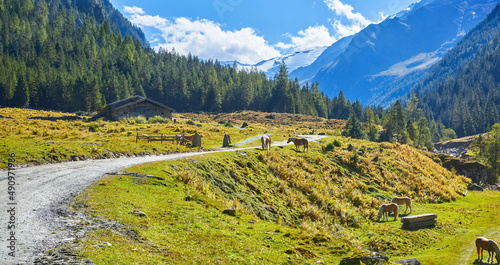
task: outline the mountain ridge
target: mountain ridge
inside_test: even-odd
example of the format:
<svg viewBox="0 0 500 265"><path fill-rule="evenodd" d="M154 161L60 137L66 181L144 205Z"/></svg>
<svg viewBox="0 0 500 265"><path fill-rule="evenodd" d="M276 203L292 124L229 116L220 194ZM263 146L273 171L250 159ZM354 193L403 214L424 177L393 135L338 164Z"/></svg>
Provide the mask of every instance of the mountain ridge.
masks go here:
<svg viewBox="0 0 500 265"><path fill-rule="evenodd" d="M321 90L329 96L336 95L342 89L346 97L352 100L359 99L362 104L379 105L387 105L408 92L410 88L417 84L432 64L436 62L467 32L480 22L494 7L499 1L478 0L470 1L435 0L417 3L412 9L401 15L391 17L378 24L372 24L354 36L352 40L342 54L330 59L310 81L319 81ZM404 74L398 75L391 74L397 67L411 66L405 70ZM418 56L428 59L418 64ZM407 80L408 75L413 80Z"/></svg>

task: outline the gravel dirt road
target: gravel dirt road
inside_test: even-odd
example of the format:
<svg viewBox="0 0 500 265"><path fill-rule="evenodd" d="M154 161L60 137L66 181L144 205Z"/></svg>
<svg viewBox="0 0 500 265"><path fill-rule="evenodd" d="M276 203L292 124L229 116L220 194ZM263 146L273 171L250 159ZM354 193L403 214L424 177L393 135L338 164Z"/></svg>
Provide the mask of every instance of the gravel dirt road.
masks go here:
<svg viewBox="0 0 500 265"><path fill-rule="evenodd" d="M43 253L60 245L74 240L76 236L71 229L65 229L70 225L75 222L69 214L67 208L72 199L91 184L108 173L116 172L135 165L154 161L178 159L212 152L235 151L261 147L245 147L203 152L198 152L155 156L119 158L115 159L79 161L19 168L12 170L10 175L15 178L15 185L9 184L8 171L0 171L0 229L0 264L32 264L36 258L43 255ZM8 187L12 185L15 189L14 201L9 198ZM316 141L326 136L303 135L311 141ZM272 143L274 147L286 145L286 141Z"/></svg>

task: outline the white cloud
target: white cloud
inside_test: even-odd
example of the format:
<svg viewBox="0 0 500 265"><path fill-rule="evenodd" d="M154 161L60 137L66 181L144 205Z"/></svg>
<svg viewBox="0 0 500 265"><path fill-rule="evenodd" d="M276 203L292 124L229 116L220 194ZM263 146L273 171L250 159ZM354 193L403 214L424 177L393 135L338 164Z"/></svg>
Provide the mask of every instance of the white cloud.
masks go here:
<svg viewBox="0 0 500 265"><path fill-rule="evenodd" d="M335 37L331 36L328 30L325 26L321 25L320 26L308 27L307 29L299 31L298 34L300 36L291 36L292 46L295 51L302 51L312 49L318 47L325 46L329 46L336 41Z"/></svg>
<svg viewBox="0 0 500 265"><path fill-rule="evenodd" d="M217 59L223 61L229 61L236 60L242 63L254 64L262 60L280 56L280 52L266 41L262 36L258 36L254 29L250 28L243 28L239 30L231 31L227 31L222 29L220 24L204 19L191 20L187 18L181 17L170 20L157 16L148 15L144 13L140 13L140 8L129 8L130 19L132 23L141 27L151 27L161 32L161 39L155 47L157 49L161 47L171 50L175 48L176 52L186 55L190 53L204 59Z"/></svg>
<svg viewBox="0 0 500 265"><path fill-rule="evenodd" d="M124 9L124 11L130 14L145 14L145 12L142 8L135 6L131 7L129 6L125 6Z"/></svg>
<svg viewBox="0 0 500 265"><path fill-rule="evenodd" d="M330 10L334 11L337 16L341 16L343 19L348 21L346 24L339 19L333 19L330 21L336 33L336 37L339 38L355 34L363 29L367 26L374 23L378 23L380 21L371 21L365 18L362 14L358 12L354 12L354 8L350 5L342 3L340 0L323 0ZM384 18L384 16L381 12L381 17Z"/></svg>

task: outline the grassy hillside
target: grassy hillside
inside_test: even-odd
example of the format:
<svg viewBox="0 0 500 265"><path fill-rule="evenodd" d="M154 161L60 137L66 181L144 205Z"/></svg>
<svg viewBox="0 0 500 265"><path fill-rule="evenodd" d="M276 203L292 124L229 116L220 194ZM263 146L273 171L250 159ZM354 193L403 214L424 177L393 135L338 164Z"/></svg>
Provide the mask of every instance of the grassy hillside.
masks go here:
<svg viewBox="0 0 500 265"><path fill-rule="evenodd" d="M249 150L244 152L211 154L184 160L152 163L135 167L128 171L160 177L108 176L80 195L72 207L101 218L114 220L124 225L124 229L104 228L88 233L80 243L79 255L94 260L97 264L140 263L188 264L247 264L251 263L282 264L313 264L320 260L327 264L336 263L350 253L367 249L384 252L393 260L416 257L425 264L469 264L475 260L473 241L477 235L500 239L498 215L498 194L491 192L480 193L470 192L466 198L462 196L467 180L448 171L415 149L400 145L378 144L338 137L332 137L322 144L312 144L308 153L295 152L292 147L274 148L269 155L259 150ZM414 199L413 214L438 213L437 227L412 231L402 230L400 221L375 222L378 206L395 195L407 195ZM238 211L235 217L222 214L222 210L232 206ZM149 217L139 217L127 213L135 209L145 212ZM323 151L328 143L336 141L335 151ZM112 243L110 247L95 247L104 242ZM348 144L353 144L357 149L349 151Z"/></svg>
<svg viewBox="0 0 500 265"><path fill-rule="evenodd" d="M61 120L55 121L43 120L38 117L53 117L76 116L71 113L56 112L14 108L0 108L0 138L2 147L0 151L0 168L5 168L9 152L15 152L19 164L40 164L74 160L76 156L80 159L92 159L124 156L196 151L197 149L166 143L135 142L136 133L173 135L177 134L192 134L196 132L202 135L203 148L221 147L224 134L230 134L233 144L263 133L271 133L274 140L282 140L296 134L307 134L313 131L331 134L338 133L338 128L343 127L343 121L329 120L302 115L282 114L276 114L276 119L265 118L270 113L242 112L222 115L200 114L173 114L178 123L167 121L163 123L149 123L143 119L132 119L114 122L100 120L93 122L82 120L67 121ZM231 125L227 126L229 120L235 125L241 125L245 121L250 125L244 130L235 128Z"/></svg>

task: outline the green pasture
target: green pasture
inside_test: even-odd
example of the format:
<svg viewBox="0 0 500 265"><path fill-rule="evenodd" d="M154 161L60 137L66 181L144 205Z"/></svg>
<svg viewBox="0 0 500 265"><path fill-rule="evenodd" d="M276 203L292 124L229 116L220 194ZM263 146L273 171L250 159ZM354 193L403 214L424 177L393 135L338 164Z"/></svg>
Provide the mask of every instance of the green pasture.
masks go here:
<svg viewBox="0 0 500 265"><path fill-rule="evenodd" d="M469 192L466 197L460 195L466 184L460 185L461 178L445 172L429 158L416 155L415 151L404 146L386 145L381 150L376 143L353 142L373 152L364 154L356 165L352 160L353 154L342 150L323 152L324 144L313 144L309 153L295 152L292 147L273 148L270 155L258 150L248 150L244 152L211 154L175 161L151 163L134 167L129 170L165 179L123 176L107 176L77 197L73 207L99 218L113 220L123 224L123 228L102 228L87 234L80 243L82 247L77 253L82 257L91 259L97 264L315 264L321 260L326 264L336 264L348 254L367 249L384 253L393 261L415 257L424 264L472 264L476 259L474 241L477 236L483 236L500 241L499 211L500 198L498 192ZM398 193L405 180L393 180L405 167L411 175L426 174L435 175L444 174L448 181L432 176L417 186L426 191L415 192L416 187L409 185L406 190L414 195L413 214L438 213L437 227L402 231L400 221L375 222L378 205ZM236 216L225 215L221 211L232 206L238 210ZM139 217L127 213L135 209L145 212L149 217ZM370 176L381 181L370 181L368 169L381 172L381 176ZM343 147L352 141L339 138ZM410 160L397 159L404 155L415 157ZM301 170L286 172L286 168L292 166ZM96 247L109 241L110 247ZM327 171L332 180L324 179ZM379 157L377 163L372 161L375 156ZM406 216L402 205L401 216ZM332 192L336 184L339 189ZM422 181L418 178L411 181Z"/></svg>
<svg viewBox="0 0 500 265"><path fill-rule="evenodd" d="M74 116L76 114L26 109L10 108L0 108L0 146L0 168L6 168L9 154L15 153L17 165L33 165L67 161L78 159L94 159L124 156L135 156L197 151L199 147L181 146L171 142L152 142L140 141L136 143L136 133L151 135L200 134L202 138L202 145L204 149L220 148L225 134L231 135L232 144L266 133L273 135L273 140L283 140L293 135L306 133L317 128L321 128L323 132L332 134L341 126L326 119L315 118L315 123L307 122L307 116L298 116L294 119L305 119L294 122L289 119L283 119L282 123L271 121L262 117L265 113L250 112L220 115L198 114L174 114L176 123L169 120L159 119L132 118L119 121L107 121L103 120L93 121L82 120L70 121L60 120L54 121L44 120L39 117L51 117ZM241 125L244 119L250 125L244 129L237 129L232 125ZM261 145L256 141L250 144Z"/></svg>

